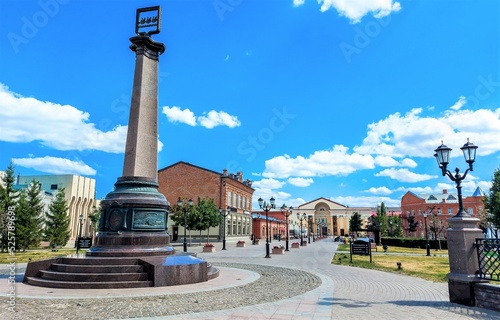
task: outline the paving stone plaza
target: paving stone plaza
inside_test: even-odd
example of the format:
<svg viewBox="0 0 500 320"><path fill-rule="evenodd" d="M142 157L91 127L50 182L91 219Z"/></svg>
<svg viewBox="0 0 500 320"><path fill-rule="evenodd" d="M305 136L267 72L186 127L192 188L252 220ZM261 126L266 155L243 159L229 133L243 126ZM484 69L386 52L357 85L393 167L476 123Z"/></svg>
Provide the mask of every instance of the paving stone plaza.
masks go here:
<svg viewBox="0 0 500 320"><path fill-rule="evenodd" d="M228 240L227 250L221 250L222 244L216 243L217 251L213 253L202 253L202 246L193 246L188 249L222 270L220 276L207 282L182 286L130 289L55 289L30 286L21 283L22 275L18 276L19 281L16 285L16 313L11 313L5 306L0 312L1 319L184 319L378 319L500 319L500 313L483 309L449 303L447 283L435 283L417 278L378 271L329 264L338 244L331 239L324 239L296 249L291 249L283 255L274 255L269 259L265 259L265 244L253 245L248 240L246 247L236 247L236 243ZM0 268L4 278L0 298L7 304L7 278L8 269L5 265ZM22 272L23 268L20 264L17 272ZM273 240L271 247L279 242Z"/></svg>

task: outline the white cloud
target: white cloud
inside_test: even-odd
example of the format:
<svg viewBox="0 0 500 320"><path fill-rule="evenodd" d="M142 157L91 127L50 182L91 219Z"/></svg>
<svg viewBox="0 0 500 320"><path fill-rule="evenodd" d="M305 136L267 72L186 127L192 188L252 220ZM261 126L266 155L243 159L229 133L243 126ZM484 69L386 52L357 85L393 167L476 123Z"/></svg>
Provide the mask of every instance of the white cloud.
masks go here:
<svg viewBox="0 0 500 320"><path fill-rule="evenodd" d="M208 129L211 129L217 126L226 126L232 128L240 126L241 124L237 117L229 114L223 111L218 111L212 110L208 112L203 113L203 115L198 117L189 109L182 109L176 106L171 107L165 106L162 109L162 113L166 115L169 122L176 122L183 123L187 124L191 126L195 126L199 125L204 127Z"/></svg>
<svg viewBox="0 0 500 320"><path fill-rule="evenodd" d="M179 107L175 106L171 107L165 106L162 109L162 113L166 115L169 122L174 122L172 123L178 122L187 124L191 126L196 126L196 117L195 117L193 112L188 109L181 110Z"/></svg>
<svg viewBox="0 0 500 320"><path fill-rule="evenodd" d="M371 207L375 208L383 202L388 207L400 207L400 199L394 199L387 197L382 196L378 197L372 196L374 197L357 197L349 196L345 197L341 196L339 197L330 197L330 200L351 207Z"/></svg>
<svg viewBox="0 0 500 320"><path fill-rule="evenodd" d="M68 159L46 156L45 157L31 158L16 158L12 159L13 163L20 166L28 168L32 168L38 171L43 172L55 174L65 174L88 175L95 175L97 171L81 161L72 161Z"/></svg>
<svg viewBox="0 0 500 320"><path fill-rule="evenodd" d="M286 183L275 179L269 178L271 179L263 179L259 181L255 181L251 184L254 188L265 189L278 189L284 186L285 184Z"/></svg>
<svg viewBox="0 0 500 320"><path fill-rule="evenodd" d="M220 125L224 125L233 128L241 125L241 124L237 117L229 114L223 111L218 112L213 110L206 114L198 117L198 123L202 126L209 129Z"/></svg>
<svg viewBox="0 0 500 320"><path fill-rule="evenodd" d="M382 18L394 12L398 12L401 8L400 3L392 0L317 0L321 7L320 11L324 12L332 8L338 11L339 15L347 17L352 23L358 23L366 15L370 13L376 18ZM294 1L294 6L296 3L302 4L304 1Z"/></svg>
<svg viewBox="0 0 500 320"><path fill-rule="evenodd" d="M127 130L127 126L118 125L113 130L105 132L95 128L95 124L89 122L89 114L69 105L62 105L46 101L41 101L34 98L27 98L10 91L7 87L0 83L0 120L2 127L0 134L0 140L8 142L27 143L35 141L39 141L42 145L59 150L96 150L114 153L124 153Z"/></svg>
<svg viewBox="0 0 500 320"><path fill-rule="evenodd" d="M402 182L419 182L429 180L437 177L436 175L420 174L414 173L405 168L403 169L396 169L392 168L390 169L386 169L380 172L375 174L375 176L382 177L382 176L389 177L392 179Z"/></svg>
<svg viewBox="0 0 500 320"><path fill-rule="evenodd" d="M450 108L454 110L458 110L462 108L461 107L466 103L466 98L464 96L460 96L458 101L452 106Z"/></svg>
<svg viewBox="0 0 500 320"><path fill-rule="evenodd" d="M392 192L389 188L385 187L381 187L375 188L376 187L372 187L365 191L364 192L375 194L388 195L392 193Z"/></svg>
<svg viewBox="0 0 500 320"><path fill-rule="evenodd" d="M317 151L307 157L299 156L296 158L292 158L288 155L278 156L265 162L266 167L263 176L273 178L287 178L291 176L306 177L340 175L346 175L355 171L365 169L370 169L374 168L374 159L369 155L363 155L355 153L349 155L347 146L337 145L330 150L323 150Z"/></svg>
<svg viewBox="0 0 500 320"><path fill-rule="evenodd" d="M287 180L289 184L299 187L307 187L311 185L314 182L313 179L309 178L304 178L296 177L294 178L290 178Z"/></svg>
<svg viewBox="0 0 500 320"><path fill-rule="evenodd" d="M436 149L442 140L450 147L455 150L462 146L469 138L472 143L479 144L478 155L488 155L500 151L500 141L498 137L500 133L500 109L458 110L451 109L438 117L430 117L422 116L423 109L416 108L403 115L399 113L393 114L384 119L369 125L367 135L361 145L353 148L354 152L361 154L380 155L396 158L411 157L420 157L429 158L433 156L435 147ZM400 165L412 167L416 166L415 160L403 160ZM461 151L452 152L453 157L462 156Z"/></svg>
<svg viewBox="0 0 500 320"><path fill-rule="evenodd" d="M296 7L303 5L305 2L305 0L293 0L293 4L295 8Z"/></svg>

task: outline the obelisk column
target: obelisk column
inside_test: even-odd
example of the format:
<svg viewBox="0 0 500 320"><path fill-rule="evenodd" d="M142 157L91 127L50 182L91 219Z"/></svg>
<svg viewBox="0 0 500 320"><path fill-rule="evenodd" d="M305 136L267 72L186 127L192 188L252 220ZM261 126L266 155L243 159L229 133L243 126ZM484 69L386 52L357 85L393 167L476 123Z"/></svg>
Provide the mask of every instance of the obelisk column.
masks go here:
<svg viewBox="0 0 500 320"><path fill-rule="evenodd" d="M158 150L158 69L159 57L165 50L164 44L153 40L151 34L159 33L161 12L160 7L150 7L137 10L136 25L136 36L130 38L131 43L130 48L136 55L131 104L122 176L118 178L113 191L107 194L101 202L101 217L99 227L99 232L94 245L86 254L93 256L126 256L167 255L174 254L175 250L170 245L170 237L167 230L169 204L164 195L158 192L157 166ZM146 32L143 28L154 28Z"/></svg>
<svg viewBox="0 0 500 320"><path fill-rule="evenodd" d="M165 51L165 47L162 43L156 42L148 36L140 35L130 38L132 44L130 47L136 54L136 60L131 104L123 170L123 177L142 177L149 178L153 181L157 181L158 123L158 60L160 55Z"/></svg>

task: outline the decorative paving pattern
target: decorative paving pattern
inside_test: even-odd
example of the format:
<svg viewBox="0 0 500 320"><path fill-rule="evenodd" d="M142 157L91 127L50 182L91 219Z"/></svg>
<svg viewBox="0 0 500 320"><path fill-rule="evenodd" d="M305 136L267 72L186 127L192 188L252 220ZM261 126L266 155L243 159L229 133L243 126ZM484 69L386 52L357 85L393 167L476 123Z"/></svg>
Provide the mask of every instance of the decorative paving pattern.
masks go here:
<svg viewBox="0 0 500 320"><path fill-rule="evenodd" d="M308 292L320 286L322 282L318 276L304 271L278 267L249 264L223 263L213 263L214 266L243 269L258 273L260 277L255 281L241 286L215 290L182 294L172 294L141 297L101 298L91 299L87 298L69 299L42 299L20 298L16 300L16 311L13 315L4 308L0 312L0 318L7 319L122 319L145 317L154 317L230 309L282 300Z"/></svg>

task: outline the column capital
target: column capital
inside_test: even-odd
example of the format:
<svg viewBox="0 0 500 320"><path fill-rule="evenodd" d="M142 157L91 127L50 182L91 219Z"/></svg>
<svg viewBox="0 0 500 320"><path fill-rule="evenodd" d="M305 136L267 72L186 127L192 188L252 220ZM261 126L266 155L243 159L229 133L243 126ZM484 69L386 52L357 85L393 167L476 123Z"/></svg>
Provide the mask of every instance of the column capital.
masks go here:
<svg viewBox="0 0 500 320"><path fill-rule="evenodd" d="M129 38L132 43L129 48L137 54L142 54L149 58L154 60L158 60L160 55L167 49L164 44L160 42L154 41L150 36L139 35Z"/></svg>

